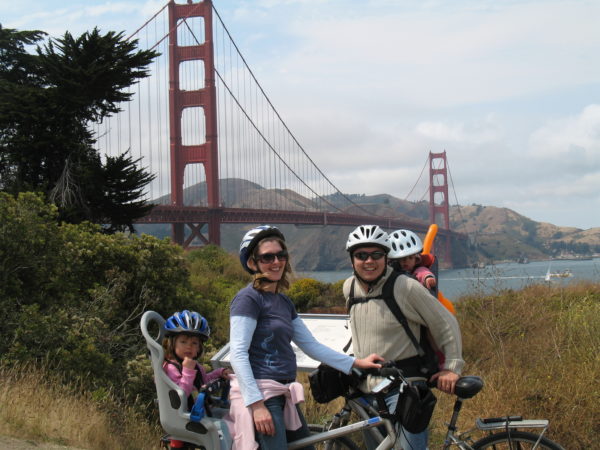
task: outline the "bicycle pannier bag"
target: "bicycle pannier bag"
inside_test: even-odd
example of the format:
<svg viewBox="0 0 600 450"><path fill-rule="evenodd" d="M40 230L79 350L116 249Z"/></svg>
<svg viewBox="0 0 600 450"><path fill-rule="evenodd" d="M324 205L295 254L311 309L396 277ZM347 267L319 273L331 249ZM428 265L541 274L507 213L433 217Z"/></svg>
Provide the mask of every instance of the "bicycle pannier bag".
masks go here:
<svg viewBox="0 0 600 450"><path fill-rule="evenodd" d="M419 433L425 430L428 426L434 410L437 400L430 388L420 383L414 385L411 383L403 386L399 395L395 416L398 422L408 431L412 433Z"/></svg>
<svg viewBox="0 0 600 450"><path fill-rule="evenodd" d="M347 375L331 367L321 363L320 365L316 370L309 374L309 382L312 395L316 402L321 403L327 403L347 393L350 385L350 377Z"/></svg>

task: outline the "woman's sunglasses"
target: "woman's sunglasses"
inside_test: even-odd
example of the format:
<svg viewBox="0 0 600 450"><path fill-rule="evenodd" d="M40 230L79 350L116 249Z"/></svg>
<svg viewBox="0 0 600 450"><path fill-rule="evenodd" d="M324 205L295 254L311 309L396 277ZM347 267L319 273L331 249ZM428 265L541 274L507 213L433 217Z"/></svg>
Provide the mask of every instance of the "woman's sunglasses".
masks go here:
<svg viewBox="0 0 600 450"><path fill-rule="evenodd" d="M276 257L279 261L283 262L287 261L288 257L288 252L284 250L281 251L277 253L265 253L257 256L256 258L258 262L265 264L269 264L274 262Z"/></svg>
<svg viewBox="0 0 600 450"><path fill-rule="evenodd" d="M358 251L353 254L353 257L361 261L367 261L370 256L373 260L379 260L385 256L386 254L385 252L379 251L368 252L362 251Z"/></svg>

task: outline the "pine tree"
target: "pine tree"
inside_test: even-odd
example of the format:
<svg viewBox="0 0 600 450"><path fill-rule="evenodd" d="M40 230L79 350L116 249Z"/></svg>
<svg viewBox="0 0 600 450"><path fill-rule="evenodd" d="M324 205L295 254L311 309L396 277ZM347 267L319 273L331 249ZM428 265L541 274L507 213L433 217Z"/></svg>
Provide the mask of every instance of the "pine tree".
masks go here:
<svg viewBox="0 0 600 450"><path fill-rule="evenodd" d="M107 157L105 163L93 146L96 140L88 127L89 122L99 121L119 111L119 103L130 100L132 94L126 91L129 86L148 75L147 66L158 53L137 50L137 41L126 41L122 33L109 32L103 35L96 28L76 38L68 32L62 37L39 45L46 34L40 31L18 31L0 26L0 189L14 194L25 191L41 191L58 204L60 211L60 219L75 223L88 220L105 225L104 229L109 232L132 228L133 221L147 213L151 207L142 198L145 187L154 177L138 167L131 156ZM35 53L28 53L25 47L37 44Z"/></svg>

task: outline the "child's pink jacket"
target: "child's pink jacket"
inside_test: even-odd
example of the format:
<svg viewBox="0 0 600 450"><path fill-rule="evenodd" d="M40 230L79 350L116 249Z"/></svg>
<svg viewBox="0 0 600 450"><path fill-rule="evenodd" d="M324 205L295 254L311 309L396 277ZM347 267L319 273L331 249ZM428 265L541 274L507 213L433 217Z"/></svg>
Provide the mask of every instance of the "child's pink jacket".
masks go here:
<svg viewBox="0 0 600 450"><path fill-rule="evenodd" d="M430 277L434 277L434 275L432 271L428 268L424 266L419 266L414 269L414 270L412 274L422 285L425 285L425 280Z"/></svg>
<svg viewBox="0 0 600 450"><path fill-rule="evenodd" d="M196 369L190 369L183 367L181 373L173 363L169 363L165 361L163 364L163 368L169 378L177 384L185 393L188 397L196 388L194 385L194 381L196 376L197 370L200 370L202 377L203 383L207 384L222 376L224 368L220 368L207 373L203 366L196 361Z"/></svg>

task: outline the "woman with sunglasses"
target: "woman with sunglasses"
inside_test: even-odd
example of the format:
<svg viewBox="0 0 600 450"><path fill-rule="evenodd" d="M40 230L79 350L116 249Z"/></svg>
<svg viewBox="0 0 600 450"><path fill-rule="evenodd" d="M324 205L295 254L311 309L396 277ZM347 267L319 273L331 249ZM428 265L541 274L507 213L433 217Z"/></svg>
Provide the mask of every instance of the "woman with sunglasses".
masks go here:
<svg viewBox="0 0 600 450"><path fill-rule="evenodd" d="M463 366L460 329L454 316L416 280L406 276L394 274L394 270L387 265L387 256L391 248L388 234L377 225L361 225L350 233L345 247L349 253L354 273L343 285L343 291L349 311L354 354L359 357L375 351L387 361L393 361L411 381L418 383L436 382L439 389L447 393L452 393ZM426 328L430 331L435 343L446 356L443 368L433 375L437 368L435 362L425 367L426 362L419 355L419 350L427 349ZM413 335L422 347L418 349L399 321L385 302L383 296L388 278L392 284L393 298L402 312ZM426 450L428 442L428 431L413 434L400 429L400 449ZM369 375L360 389L368 393L382 379ZM399 393L392 391L385 396L390 411L395 411ZM377 445L367 431L365 438L366 447L373 450Z"/></svg>
<svg viewBox="0 0 600 450"><path fill-rule="evenodd" d="M289 287L291 271L289 257L283 234L275 226L263 225L250 230L243 238L240 247L240 261L245 270L253 275L253 282L239 291L231 303L230 312L230 345L231 363L235 373L231 388L230 427L234 441L234 449L256 449L259 442L261 450L279 450L287 447L287 443L310 435L305 420L296 404L303 399L302 385L295 382L297 368L295 354L291 344L292 340L309 357L327 364L348 374L352 367L367 368L381 367L374 362L382 359L376 354L358 359L339 353L317 342L299 317L291 300L281 292Z"/></svg>

